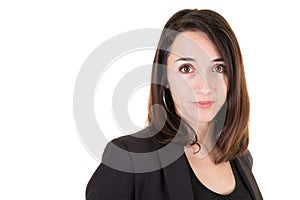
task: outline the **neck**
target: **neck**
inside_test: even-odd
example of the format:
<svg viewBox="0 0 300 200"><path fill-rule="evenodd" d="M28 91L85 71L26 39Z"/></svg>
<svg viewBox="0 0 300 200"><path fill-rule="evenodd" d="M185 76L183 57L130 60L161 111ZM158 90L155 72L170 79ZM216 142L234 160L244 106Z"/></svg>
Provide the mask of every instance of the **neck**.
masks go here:
<svg viewBox="0 0 300 200"><path fill-rule="evenodd" d="M191 126L195 132L197 136L198 141L201 145L205 140L205 138L206 138L208 134L210 134L212 129L212 125L211 122L205 122L203 123L200 122L196 123L192 123L190 124Z"/></svg>
<svg viewBox="0 0 300 200"><path fill-rule="evenodd" d="M193 127L196 132L198 141L201 147L201 149L199 153L199 157L202 158L206 157L213 149L217 141L213 132L214 130L214 122L209 122L207 123L198 123L195 125Z"/></svg>

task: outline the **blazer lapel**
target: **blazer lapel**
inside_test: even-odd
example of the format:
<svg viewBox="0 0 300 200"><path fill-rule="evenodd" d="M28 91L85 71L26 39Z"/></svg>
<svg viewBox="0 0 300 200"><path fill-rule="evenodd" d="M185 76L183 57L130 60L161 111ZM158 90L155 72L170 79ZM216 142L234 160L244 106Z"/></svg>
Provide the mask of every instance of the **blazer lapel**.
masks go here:
<svg viewBox="0 0 300 200"><path fill-rule="evenodd" d="M238 159L234 159L233 162L237 168L243 182L247 188L251 195L253 199L257 200L261 200L263 199L257 184L252 172L249 166L246 165L245 161L241 160L244 158L236 158Z"/></svg>
<svg viewBox="0 0 300 200"><path fill-rule="evenodd" d="M161 163L163 168L162 167L164 177L169 193L171 200L194 200L193 194L190 177L189 175L187 162L184 153L182 145L175 144L171 142L167 145L170 147L165 147L158 151L159 157Z"/></svg>
<svg viewBox="0 0 300 200"><path fill-rule="evenodd" d="M159 149L158 152L159 157L162 168L163 174L171 200L194 200L191 182L188 169L188 164L184 152L183 146L172 142L167 145ZM239 157L241 158L234 159L233 163L237 168L243 182L254 200L262 200L263 198L261 194L257 184L250 167L248 166L247 162L244 157Z"/></svg>

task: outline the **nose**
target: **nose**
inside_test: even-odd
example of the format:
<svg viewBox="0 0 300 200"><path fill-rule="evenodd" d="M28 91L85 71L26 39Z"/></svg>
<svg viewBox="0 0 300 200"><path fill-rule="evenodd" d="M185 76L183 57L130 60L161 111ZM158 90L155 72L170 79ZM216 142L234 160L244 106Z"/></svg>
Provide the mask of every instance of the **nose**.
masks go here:
<svg viewBox="0 0 300 200"><path fill-rule="evenodd" d="M193 77L192 84L192 88L195 93L199 94L206 95L210 94L210 88L207 80L204 75L200 72L199 72Z"/></svg>

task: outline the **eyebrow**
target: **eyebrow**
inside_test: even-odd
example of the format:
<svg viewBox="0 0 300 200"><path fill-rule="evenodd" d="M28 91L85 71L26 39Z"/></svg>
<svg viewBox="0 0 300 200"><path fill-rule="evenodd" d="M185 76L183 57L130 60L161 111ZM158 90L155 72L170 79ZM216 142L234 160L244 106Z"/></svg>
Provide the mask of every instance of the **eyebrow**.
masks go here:
<svg viewBox="0 0 300 200"><path fill-rule="evenodd" d="M217 58L211 61L215 62L224 62L224 59L222 58Z"/></svg>
<svg viewBox="0 0 300 200"><path fill-rule="evenodd" d="M174 62L181 61L191 61L195 62L197 61L193 58L185 57L183 57L178 59ZM215 58L217 59L213 59L212 62L224 62L224 59L222 58Z"/></svg>
<svg viewBox="0 0 300 200"><path fill-rule="evenodd" d="M174 62L181 61L191 61L195 62L197 61L193 58L185 57L183 57L178 59Z"/></svg>

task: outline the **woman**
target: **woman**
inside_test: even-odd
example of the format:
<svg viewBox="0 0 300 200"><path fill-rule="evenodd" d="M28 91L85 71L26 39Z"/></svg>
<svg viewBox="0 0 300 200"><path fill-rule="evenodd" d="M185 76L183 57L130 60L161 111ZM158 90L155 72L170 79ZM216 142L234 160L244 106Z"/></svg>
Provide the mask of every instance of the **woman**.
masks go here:
<svg viewBox="0 0 300 200"><path fill-rule="evenodd" d="M132 135L125 136L115 139L108 144L103 156L102 162L88 183L86 194L87 200L114 199L160 200L219 199L263 199L251 170L252 166L252 157L247 149L248 141L249 101L241 53L237 40L230 26L222 16L212 10L192 10L186 9L178 12L172 16L166 24L161 36L153 63L148 111L148 124L146 128Z"/></svg>

